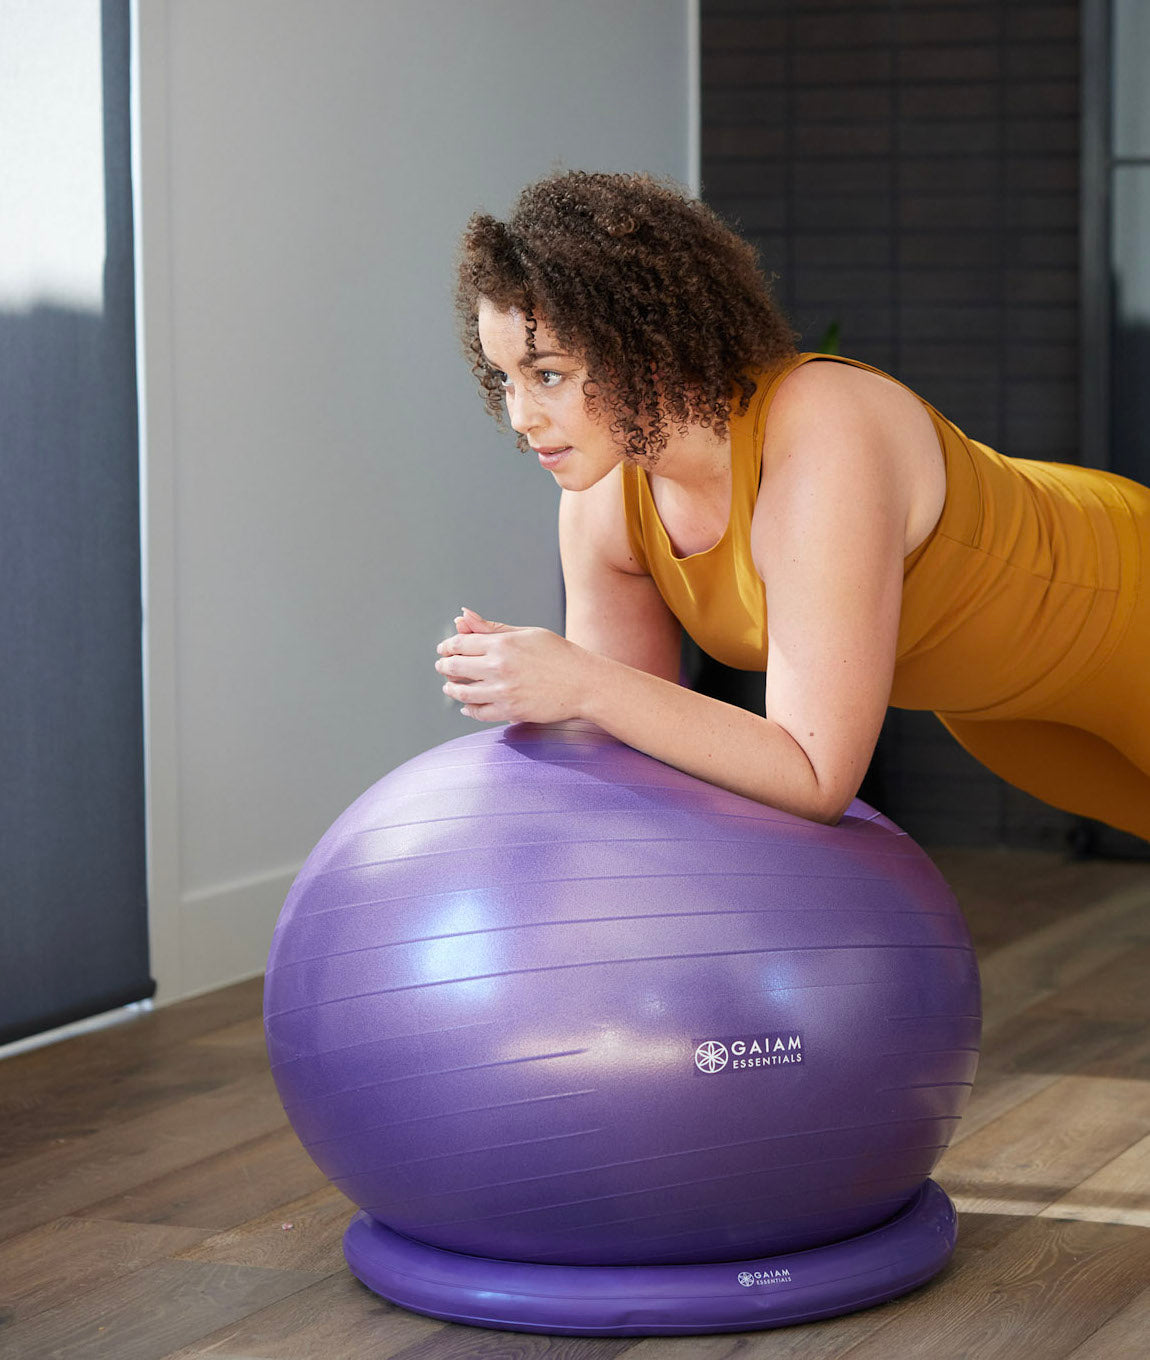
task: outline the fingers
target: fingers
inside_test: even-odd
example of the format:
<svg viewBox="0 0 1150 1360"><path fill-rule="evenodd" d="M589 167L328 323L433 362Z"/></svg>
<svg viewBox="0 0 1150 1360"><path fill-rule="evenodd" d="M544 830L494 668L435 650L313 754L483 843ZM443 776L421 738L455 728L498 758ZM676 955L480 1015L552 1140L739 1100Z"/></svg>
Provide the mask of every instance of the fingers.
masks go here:
<svg viewBox="0 0 1150 1360"><path fill-rule="evenodd" d="M448 680L442 686L443 693L449 698L460 701L468 705L477 704L481 705L492 700L492 696L487 685L480 681L464 682Z"/></svg>
<svg viewBox="0 0 1150 1360"><path fill-rule="evenodd" d="M509 631L509 626L493 620L487 619L466 607L462 607L464 611L462 617L470 632L490 632Z"/></svg>
<svg viewBox="0 0 1150 1360"><path fill-rule="evenodd" d="M490 679L493 672L493 666L486 658L460 655L453 655L438 658L434 668L447 680L458 682L475 682Z"/></svg>
<svg viewBox="0 0 1150 1360"><path fill-rule="evenodd" d="M485 654L491 644L486 635L475 633L467 633L455 635L438 644L436 649L440 656L451 655L480 655Z"/></svg>
<svg viewBox="0 0 1150 1360"><path fill-rule="evenodd" d="M437 645L438 658L435 669L447 678L441 688L445 698L462 702L461 714L482 721L494 720L490 712L493 697L483 684L484 677L490 675L490 664L485 657L492 644L486 635L502 627L485 619L463 606L463 612L453 620L457 633Z"/></svg>

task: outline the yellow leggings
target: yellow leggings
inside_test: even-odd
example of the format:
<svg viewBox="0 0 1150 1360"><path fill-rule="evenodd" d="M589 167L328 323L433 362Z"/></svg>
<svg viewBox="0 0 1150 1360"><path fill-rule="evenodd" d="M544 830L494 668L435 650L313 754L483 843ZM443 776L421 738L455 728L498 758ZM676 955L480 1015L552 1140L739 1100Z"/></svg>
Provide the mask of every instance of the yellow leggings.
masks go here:
<svg viewBox="0 0 1150 1360"><path fill-rule="evenodd" d="M1150 579L1144 580L1123 638L1104 666L1078 691L1024 719L994 721L936 716L970 754L1011 784L1062 810L1091 818L1150 841Z"/></svg>

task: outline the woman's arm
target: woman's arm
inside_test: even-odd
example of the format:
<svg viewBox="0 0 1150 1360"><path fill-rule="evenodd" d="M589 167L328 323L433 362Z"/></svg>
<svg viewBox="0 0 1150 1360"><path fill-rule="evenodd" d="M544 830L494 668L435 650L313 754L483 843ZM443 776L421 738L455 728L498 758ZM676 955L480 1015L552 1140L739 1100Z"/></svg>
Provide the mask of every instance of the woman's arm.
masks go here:
<svg viewBox="0 0 1150 1360"><path fill-rule="evenodd" d="M839 820L842 810L831 804L803 747L783 727L765 717L593 653L585 653L583 699L579 714L627 744L685 772L749 798L811 820L833 823Z"/></svg>
<svg viewBox="0 0 1150 1360"><path fill-rule="evenodd" d="M821 789L802 747L783 729L757 715L681 686L676 682L589 649L543 628L517 627L492 621L470 611L455 621L459 632L439 645L436 668L445 678L443 692L465 704L463 714L484 721L555 723L577 718L592 722L637 749L709 782L812 820L837 821L824 806Z"/></svg>
<svg viewBox="0 0 1150 1360"><path fill-rule="evenodd" d="M565 637L586 650L671 681L679 679L682 638L682 626L660 594L656 584L635 559L627 539L620 484L620 469L616 469L599 483L581 492L561 491L558 518L558 539L566 598Z"/></svg>

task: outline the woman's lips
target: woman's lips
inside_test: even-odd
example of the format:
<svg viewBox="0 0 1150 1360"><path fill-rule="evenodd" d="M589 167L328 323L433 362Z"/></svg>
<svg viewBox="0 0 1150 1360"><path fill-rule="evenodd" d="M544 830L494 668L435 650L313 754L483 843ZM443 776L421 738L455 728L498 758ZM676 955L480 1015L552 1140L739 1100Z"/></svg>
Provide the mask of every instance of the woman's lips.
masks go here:
<svg viewBox="0 0 1150 1360"><path fill-rule="evenodd" d="M552 452L542 449L536 450L541 464L546 467L554 467L569 451L571 446L565 446Z"/></svg>

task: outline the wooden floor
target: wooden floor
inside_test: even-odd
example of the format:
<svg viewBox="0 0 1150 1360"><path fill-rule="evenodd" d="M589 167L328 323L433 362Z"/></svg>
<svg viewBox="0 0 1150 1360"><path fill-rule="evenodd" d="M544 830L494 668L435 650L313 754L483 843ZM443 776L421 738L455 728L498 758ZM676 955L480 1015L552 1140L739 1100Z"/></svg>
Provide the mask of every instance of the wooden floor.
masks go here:
<svg viewBox="0 0 1150 1360"><path fill-rule="evenodd" d="M166 1008L113 1030L69 1040L0 1061L0 1356L20 1358L350 1360L546 1357L550 1360L719 1360L724 1357L974 1360L1134 1360L1150 1353L1150 866L1143 863L1078 861L1044 851L933 850L932 856L960 898L979 950L984 988L984 1052L968 1111L935 1174L960 1209L959 1242L951 1263L933 1281L899 1300L856 1314L784 1329L707 1337L587 1339L492 1331L442 1324L388 1305L357 1282L344 1265L339 1241L354 1206L327 1185L288 1127L269 1074L261 1027L259 980Z"/></svg>

